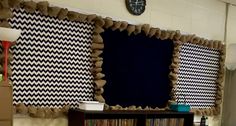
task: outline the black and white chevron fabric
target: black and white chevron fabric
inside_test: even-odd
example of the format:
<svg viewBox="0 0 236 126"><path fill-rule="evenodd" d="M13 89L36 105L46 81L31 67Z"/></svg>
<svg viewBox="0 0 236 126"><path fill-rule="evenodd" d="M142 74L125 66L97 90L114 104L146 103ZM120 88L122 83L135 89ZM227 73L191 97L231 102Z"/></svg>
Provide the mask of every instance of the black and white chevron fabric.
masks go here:
<svg viewBox="0 0 236 126"><path fill-rule="evenodd" d="M65 105L71 105L72 107L76 107L79 100L93 100L93 77L90 71L92 66L91 57L91 53L92 35L94 27L94 23L80 22L74 22L67 20L61 20L47 16L42 15L37 11L34 13L28 13L23 9L14 9L13 11L14 17L9 21L12 27L18 29L22 29L21 37L17 40L17 44L13 47L11 49L14 59L11 63L12 73L11 79L13 83L13 104L22 103L27 105L31 105L45 107L54 107L59 108Z"/></svg>
<svg viewBox="0 0 236 126"><path fill-rule="evenodd" d="M214 107L216 98L216 88L217 90L216 80L218 76L219 66L219 58L220 54L218 50L212 49L205 47L189 43L185 43L181 46L180 55L180 60L178 77L176 93L176 96L179 103L185 103L185 102L189 105L191 105L191 108L209 108Z"/></svg>

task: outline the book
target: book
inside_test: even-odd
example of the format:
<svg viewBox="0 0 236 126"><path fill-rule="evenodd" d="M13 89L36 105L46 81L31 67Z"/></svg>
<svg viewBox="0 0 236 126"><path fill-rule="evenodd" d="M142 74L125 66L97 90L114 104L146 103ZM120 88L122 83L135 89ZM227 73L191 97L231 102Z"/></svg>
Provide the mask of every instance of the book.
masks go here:
<svg viewBox="0 0 236 126"><path fill-rule="evenodd" d="M101 103L97 101L80 101L79 104L79 109L93 111L103 111L104 105L104 103Z"/></svg>

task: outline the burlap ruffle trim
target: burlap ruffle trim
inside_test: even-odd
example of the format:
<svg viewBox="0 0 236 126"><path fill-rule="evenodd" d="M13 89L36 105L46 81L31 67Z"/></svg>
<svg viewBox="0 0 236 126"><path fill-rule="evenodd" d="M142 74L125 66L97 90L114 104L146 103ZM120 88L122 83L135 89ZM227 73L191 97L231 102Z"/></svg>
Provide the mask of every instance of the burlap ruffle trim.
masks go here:
<svg viewBox="0 0 236 126"><path fill-rule="evenodd" d="M69 105L65 106L61 108L54 108L44 107L46 108L31 106L27 106L29 107L25 106L22 102L21 104L17 104L17 105L13 107L13 113L16 114L16 113L19 114L27 114L32 117L43 118L55 118L63 116L66 116L70 107Z"/></svg>
<svg viewBox="0 0 236 126"><path fill-rule="evenodd" d="M123 107L119 105L114 106L110 106L106 104L105 106L105 110L141 110L156 111L162 111L169 110L169 108L168 107L162 108L154 107L156 108L154 108L147 106L144 108L140 107L142 106L137 106L133 105L128 107Z"/></svg>
<svg viewBox="0 0 236 126"><path fill-rule="evenodd" d="M176 87L177 77L179 58L179 46L184 42L190 42L194 44L201 45L209 48L216 49L220 51L220 65L219 76L217 80L217 92L216 103L215 108L209 109L199 110L191 110L197 114L212 115L216 115L220 113L220 106L222 99L222 85L224 73L225 47L220 41L209 40L192 35L182 35L179 30L174 31L168 30L163 30L159 28L152 28L149 24L137 25L132 25L127 22L123 21L113 21L110 17L103 18L94 14L88 15L72 11L70 11L66 8L54 7L50 7L48 1L42 1L37 3L33 1L11 0L4 0L0 2L0 27L11 27L7 20L13 16L10 8L17 8L22 7L30 13L32 13L37 10L41 12L42 14L51 16L62 20L64 19L68 19L72 21L89 22L94 23L95 27L93 35L92 50L92 61L94 65L91 71L94 77L94 89L95 87L94 99L101 102L106 102L102 95L104 91L103 87L106 83L106 80L102 79L106 76L102 72L102 68L103 58L99 56L102 54L104 46L102 36L101 38L100 33L104 32L104 29L111 28L112 30L127 31L128 35L132 34L136 35L143 32L149 37L155 37L162 40L169 39L175 41L175 45L172 63L170 67L171 71L169 76L171 80L171 85L173 89L171 93L173 97L169 102L170 103L175 101L176 99L173 94L174 88ZM64 110L50 108L30 107L23 107L23 104L20 104L15 107L17 112L22 113L28 113L33 116L38 117L57 117L54 115L61 115L56 113L63 113L67 111L67 109L62 109ZM110 106L106 105L104 109L121 110L142 110L169 110L168 105L164 108L152 108L148 107L144 108L133 106L128 107L124 108L118 105L116 106ZM11 75L11 71L9 67L8 75ZM51 116L45 113L52 113L55 112Z"/></svg>

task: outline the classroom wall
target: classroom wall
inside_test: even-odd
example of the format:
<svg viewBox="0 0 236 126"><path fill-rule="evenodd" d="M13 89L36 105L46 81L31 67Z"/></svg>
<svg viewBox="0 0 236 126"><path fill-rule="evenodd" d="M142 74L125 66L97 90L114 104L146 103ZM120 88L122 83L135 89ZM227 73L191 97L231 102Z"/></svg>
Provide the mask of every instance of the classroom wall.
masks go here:
<svg viewBox="0 0 236 126"><path fill-rule="evenodd" d="M227 77L226 75L225 89L223 106L223 111L222 118L223 118L222 122L222 126L235 126L236 124L236 119L235 121L236 113L235 107L236 103L235 98L236 94L235 89L236 91L236 84L235 86L236 80L236 70L234 71L229 71L228 69L226 73Z"/></svg>
<svg viewBox="0 0 236 126"><path fill-rule="evenodd" d="M222 126L235 126L236 124L236 119L235 121L236 113L236 108L235 110L236 103L235 99L236 95L236 91L235 93L236 87L236 70L232 71L226 70L225 88L224 99L224 103L223 101L224 106L223 111L223 117ZM236 6L234 6L230 5L229 8L228 18L227 33L227 45L231 44L232 43L236 43L236 35L235 37L236 31Z"/></svg>
<svg viewBox="0 0 236 126"><path fill-rule="evenodd" d="M114 19L123 20L129 21L133 23L146 23L150 24L155 27L159 27L165 29L181 30L183 32L189 33L193 33L206 38L223 40L225 12L225 3L215 0L147 0L146 11L142 15L138 16L133 16L129 14L125 6L125 0L89 0L89 2L85 0L48 0L48 1L57 5L61 5L66 6L73 8L77 8L83 12L88 12L95 13L99 15L113 17Z"/></svg>
<svg viewBox="0 0 236 126"><path fill-rule="evenodd" d="M193 33L201 37L212 39L223 40L224 36L225 13L225 9L226 5L218 0L147 0L146 11L142 15L138 16L134 16L129 14L125 6L125 0L47 0L53 5L69 8L67 9L90 14L95 14L100 15L106 17L111 17L115 20L120 20L135 24L140 24L147 23L154 27L158 27L164 29L177 30L181 30L182 33L186 33L190 34ZM14 118L14 126L67 126L67 118L51 119L36 119L22 116L18 116ZM210 126L220 126L220 116L210 118ZM195 120L199 121L201 117L196 117ZM236 18L232 18L232 20L236 20ZM236 29L232 30L236 31ZM233 40L233 34L232 37Z"/></svg>

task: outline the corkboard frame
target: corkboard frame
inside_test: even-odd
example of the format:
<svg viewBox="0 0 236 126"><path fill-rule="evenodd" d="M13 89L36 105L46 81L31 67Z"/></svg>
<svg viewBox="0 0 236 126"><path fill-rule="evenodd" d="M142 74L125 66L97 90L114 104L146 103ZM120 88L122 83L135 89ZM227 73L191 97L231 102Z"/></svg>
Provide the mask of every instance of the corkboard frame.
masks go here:
<svg viewBox="0 0 236 126"><path fill-rule="evenodd" d="M13 15L10 8L18 8L22 7L30 13L32 13L38 10L43 14L55 17L61 20L65 19L69 19L71 21L81 21L94 22L95 27L93 35L93 40L91 48L92 50L92 56L93 67L91 71L94 77L94 99L101 102L106 102L102 95L104 91L103 87L106 83L106 80L103 79L105 75L102 72L102 67L103 59L101 56L104 47L103 40L100 33L104 32L104 30L109 28L113 30L117 30L121 31L126 30L129 36L132 34L137 35L143 31L147 37L155 37L162 40L169 39L173 40L175 44L173 55L172 63L170 66L171 71L169 75L171 82L172 91L171 94L172 98L169 103L175 102L176 98L174 94L174 90L176 87L177 77L179 58L179 52L181 44L187 42L207 47L216 49L220 51L220 64L219 77L216 81L217 84L216 107L208 110L204 109L191 110L194 112L201 115L218 115L220 112L220 105L222 101L222 94L223 86L222 86L224 74L225 47L225 46L221 41L215 40L208 40L197 36L193 34L189 35L185 35L181 34L179 30L174 31L172 30L163 30L159 28L152 28L149 24L135 25L129 24L125 21L113 21L110 17L103 18L94 14L88 15L72 11L70 11L66 8L62 8L53 6L51 7L47 1L36 2L32 1L10 0L9 1L1 2L0 15L0 27L11 27L8 22L8 19L12 17ZM48 118L53 118L64 115L69 110L69 105L65 105L62 109L52 108L44 108L32 106L26 106L22 103L14 106L14 113L28 114L33 117ZM118 110L122 109L137 110L143 109L135 106L135 105L128 108L122 108L122 106L110 106L106 105L104 109L113 109ZM167 105L165 108L143 108L146 110L165 110L169 109ZM10 64L8 66L9 70L8 71L9 76L11 76ZM11 53L8 57L10 61L13 58Z"/></svg>

